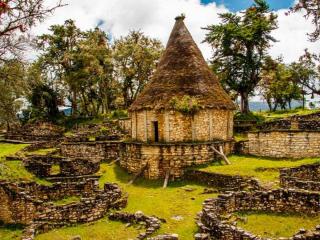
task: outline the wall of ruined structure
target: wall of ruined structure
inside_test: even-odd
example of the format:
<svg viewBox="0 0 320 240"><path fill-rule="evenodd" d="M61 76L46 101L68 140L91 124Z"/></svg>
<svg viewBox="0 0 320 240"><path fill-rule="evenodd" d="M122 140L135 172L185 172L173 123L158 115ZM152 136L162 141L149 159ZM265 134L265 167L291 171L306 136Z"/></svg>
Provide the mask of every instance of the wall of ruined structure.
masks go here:
<svg viewBox="0 0 320 240"><path fill-rule="evenodd" d="M9 224L20 224L27 225L31 224L35 221L45 221L55 223L81 223L94 221L104 216L109 209L123 207L126 203L126 199L122 198L122 193L119 187L114 184L105 184L103 191L98 189L97 179L89 180L85 183L72 183L65 184L57 183L50 187L40 186L36 184L18 184L3 182L0 183L0 221ZM59 200L72 195L81 196L80 202L73 203L61 206L57 206L47 201L52 201Z"/></svg>
<svg viewBox="0 0 320 240"><path fill-rule="evenodd" d="M28 142L47 141L53 141L58 139L62 137L63 135L64 129L51 123L47 122L36 122L38 123L33 123L27 124L23 126L11 129L5 134L5 138L11 140L24 141Z"/></svg>
<svg viewBox="0 0 320 240"><path fill-rule="evenodd" d="M154 144L132 143L124 143L125 148L122 152L120 163L121 166L131 173L138 173L142 167L148 164L147 170L144 172L144 176L151 179L163 178L167 170L170 170L171 178L180 178L184 172L184 168L195 165L204 164L211 162L216 159L216 155L211 148L211 146L217 147L223 143L225 155L231 153L233 146L233 142L218 142L216 143L196 143Z"/></svg>
<svg viewBox="0 0 320 240"><path fill-rule="evenodd" d="M282 187L285 188L289 188L302 189L312 191L320 191L320 162L319 164L307 165L299 166L301 167L291 168L281 169L280 172L280 182Z"/></svg>
<svg viewBox="0 0 320 240"><path fill-rule="evenodd" d="M209 199L204 202L202 211L200 214L198 224L201 233L206 233L215 239L224 240L235 240L239 239L256 240L262 240L262 238L254 235L234 225L232 221L228 221L234 212L243 211L266 211L286 213L301 213L313 215L317 215L320 214L320 193L312 193L304 191L298 191L280 189L266 192L262 191L258 192L238 192L222 195L215 199ZM292 239L318 239L316 238L298 238L302 236L306 237L305 233L296 234ZM315 232L311 232L310 236L320 230L318 228Z"/></svg>
<svg viewBox="0 0 320 240"><path fill-rule="evenodd" d="M118 158L121 146L121 142L119 141L97 141L95 142L67 142L62 144L61 147L61 154L66 157L73 158L86 158L90 159L90 158L102 161L110 161L114 160Z"/></svg>
<svg viewBox="0 0 320 240"><path fill-rule="evenodd" d="M56 175L61 176L74 176L87 175L94 174L98 172L100 168L100 163L99 159L85 158L68 158L49 156L35 155L33 156L29 156L23 159L23 163L27 170L39 177L48 177L53 176L52 171L52 167L55 165L59 165L60 172Z"/></svg>
<svg viewBox="0 0 320 240"><path fill-rule="evenodd" d="M203 141L210 141L218 139L225 140L230 140L233 136L233 112L225 110L201 110L193 116L184 115L181 113L174 111L164 111L160 112L152 111L143 111L133 112L130 114L131 118L131 135L133 140L145 142L151 142L155 140L154 135L154 129L153 122L157 121L159 128L159 142L180 142Z"/></svg>
<svg viewBox="0 0 320 240"><path fill-rule="evenodd" d="M252 132L248 134L249 144L249 154L260 156L280 158L293 158L320 157L320 131L284 131L278 130L280 131L268 131Z"/></svg>
<svg viewBox="0 0 320 240"><path fill-rule="evenodd" d="M231 175L215 173L196 170L187 170L184 175L184 179L185 179L202 184L206 185L207 186L219 189L231 191L240 191L245 189L256 190L261 190L261 188L260 184L257 180L240 176Z"/></svg>

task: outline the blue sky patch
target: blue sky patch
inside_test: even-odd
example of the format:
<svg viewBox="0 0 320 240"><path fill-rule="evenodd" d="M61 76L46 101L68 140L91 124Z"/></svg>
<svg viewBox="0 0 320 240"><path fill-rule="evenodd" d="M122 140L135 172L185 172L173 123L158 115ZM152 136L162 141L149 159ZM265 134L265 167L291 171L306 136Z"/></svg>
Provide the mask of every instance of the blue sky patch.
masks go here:
<svg viewBox="0 0 320 240"><path fill-rule="evenodd" d="M255 2L252 0L202 0L201 1L203 4L207 4L212 2L216 2L218 4L222 4L226 6L229 10L233 11L237 11L245 9L252 5ZM269 5L272 10L285 9L286 9L292 6L294 2L294 0L267 0L267 1Z"/></svg>

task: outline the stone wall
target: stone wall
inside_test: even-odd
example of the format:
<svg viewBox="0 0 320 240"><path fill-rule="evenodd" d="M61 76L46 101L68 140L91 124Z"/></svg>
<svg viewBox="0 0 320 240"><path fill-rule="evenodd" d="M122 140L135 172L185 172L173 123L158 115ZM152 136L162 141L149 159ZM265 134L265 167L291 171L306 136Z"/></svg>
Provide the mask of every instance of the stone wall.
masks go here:
<svg viewBox="0 0 320 240"><path fill-rule="evenodd" d="M121 166L131 173L138 173L143 166L147 165L147 168L144 172L144 177L152 179L164 178L166 171L170 170L171 179L182 177L186 167L208 163L214 161L217 156L210 147L215 146L217 149L219 145L223 145L225 154L231 153L233 148L233 142L190 143L162 144L156 144L134 143L128 142L124 143L125 149L122 153L120 164Z"/></svg>
<svg viewBox="0 0 320 240"><path fill-rule="evenodd" d="M96 159L76 158L69 158L49 156L35 155L33 156L29 156L23 159L23 163L27 170L39 177L49 177L53 176L52 169L54 165L59 165L60 172L54 176L74 176L89 175L94 174L98 172L100 168L100 161Z"/></svg>
<svg viewBox="0 0 320 240"><path fill-rule="evenodd" d="M0 205L1 209L0 214L0 221L9 224L18 224L27 225L31 224L35 221L42 221L56 223L81 223L94 221L104 216L109 209L123 207L126 203L126 199L122 199L122 193L119 187L114 184L105 184L103 191L98 189L97 179L89 179L84 183L72 183L65 184L57 183L50 187L40 186L36 184L17 184L5 182L1 182L0 187ZM81 196L80 202L57 206L52 203L48 202L65 198L71 195Z"/></svg>
<svg viewBox="0 0 320 240"><path fill-rule="evenodd" d="M121 141L98 141L94 142L67 142L62 144L61 147L61 154L66 157L71 158L83 158L94 159L104 161L111 161L115 160L119 158L119 154L121 147Z"/></svg>
<svg viewBox="0 0 320 240"><path fill-rule="evenodd" d="M281 169L280 172L280 182L282 187L285 188L289 188L302 189L312 191L320 191L320 163L316 164L310 165L305 165L295 168L291 168Z"/></svg>
<svg viewBox="0 0 320 240"><path fill-rule="evenodd" d="M222 195L215 199L209 199L204 202L202 211L199 216L198 227L199 225L200 232L209 234L213 239L226 240L236 240L240 239L253 240L262 240L262 238L254 235L236 226L236 223L232 222L230 219L233 213L240 211L262 211L286 213L303 213L307 215L316 215L320 214L320 193L312 193L304 191L298 191L280 189L266 192L262 191L256 192L238 192ZM295 239L320 239L318 238L297 238L298 234L292 238Z"/></svg>
<svg viewBox="0 0 320 240"><path fill-rule="evenodd" d="M231 175L215 173L208 172L196 170L187 170L186 172L185 170L184 178L188 180L203 184L207 186L230 191L240 191L245 189L256 190L261 190L262 188L257 180L240 176Z"/></svg>
<svg viewBox="0 0 320 240"><path fill-rule="evenodd" d="M47 122L38 122L36 123L32 123L24 125L20 127L15 128L8 131L5 136L6 139L13 140L29 142L48 141L53 141L62 138L64 130L64 129L51 123Z"/></svg>
<svg viewBox="0 0 320 240"><path fill-rule="evenodd" d="M260 156L279 158L294 158L319 157L320 155L320 131L282 131L268 131L252 132L248 134L249 144L249 154Z"/></svg>
<svg viewBox="0 0 320 240"><path fill-rule="evenodd" d="M177 142L200 141L212 141L216 139L223 140L230 140L233 136L233 112L224 110L201 110L193 116L184 115L175 111L166 111L162 112L150 111L139 111L130 113L131 119L131 135L133 140L145 142L155 141L153 122L158 122L159 142Z"/></svg>

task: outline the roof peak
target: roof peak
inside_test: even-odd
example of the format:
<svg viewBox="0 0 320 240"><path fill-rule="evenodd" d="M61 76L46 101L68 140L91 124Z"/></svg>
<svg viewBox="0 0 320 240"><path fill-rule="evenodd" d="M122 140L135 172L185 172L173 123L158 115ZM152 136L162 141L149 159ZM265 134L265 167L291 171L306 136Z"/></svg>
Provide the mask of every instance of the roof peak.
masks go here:
<svg viewBox="0 0 320 240"><path fill-rule="evenodd" d="M182 21L186 18L185 14L182 13L182 14L176 17L175 18L176 21L182 20Z"/></svg>

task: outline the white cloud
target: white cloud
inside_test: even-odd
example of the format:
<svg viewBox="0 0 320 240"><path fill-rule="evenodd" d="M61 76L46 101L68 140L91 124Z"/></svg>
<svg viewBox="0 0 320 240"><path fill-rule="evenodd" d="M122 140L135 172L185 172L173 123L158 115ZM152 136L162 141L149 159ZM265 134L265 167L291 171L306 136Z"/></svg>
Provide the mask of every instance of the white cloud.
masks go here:
<svg viewBox="0 0 320 240"><path fill-rule="evenodd" d="M313 43L308 40L307 33L311 33L314 28L310 20L305 19L303 16L303 12L300 12L288 15L284 14L289 10L280 10L276 12L278 15L279 28L274 31L273 35L279 42L275 43L270 50L270 54L275 57L283 55L285 62L289 63L297 60L304 53L304 49L308 48L313 52L320 52L320 47L319 43Z"/></svg>
<svg viewBox="0 0 320 240"><path fill-rule="evenodd" d="M206 5L200 4L200 0L93 0L65 0L68 6L58 9L53 16L48 19L34 30L34 34L40 34L46 32L48 27L53 24L61 24L67 19L74 19L79 27L83 29L88 29L97 26L99 20L103 20L104 24L102 27L105 31L110 32L114 38L118 38L123 35L125 35L131 30L141 30L146 34L152 37L159 38L165 45L167 41L174 23L174 17L184 12L187 17L185 21L187 26L203 53L206 59L210 58L211 54L210 47L202 42L206 33L201 28L211 24L216 24L219 22L218 13L229 11L222 5L218 6L214 3ZM320 52L320 44L309 43L306 33L312 31L312 24L304 19L302 13L298 13L285 16L286 10L280 10L276 12L279 14L279 29L275 31L273 35L279 42L275 43L270 50L270 54L275 57L282 55L286 62L297 60L305 48L309 48L314 51ZM47 0L48 4L53 4L57 0Z"/></svg>

